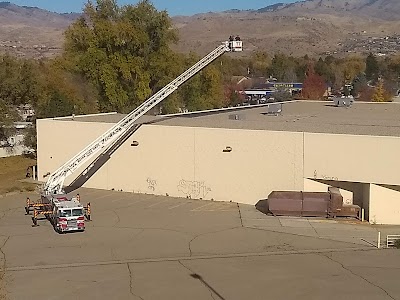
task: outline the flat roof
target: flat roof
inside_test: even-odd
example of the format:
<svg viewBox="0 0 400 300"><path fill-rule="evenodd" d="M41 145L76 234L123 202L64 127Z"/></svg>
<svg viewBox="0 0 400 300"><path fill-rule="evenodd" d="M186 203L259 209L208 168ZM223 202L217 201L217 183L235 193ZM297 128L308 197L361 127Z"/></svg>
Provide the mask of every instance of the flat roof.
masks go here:
<svg viewBox="0 0 400 300"><path fill-rule="evenodd" d="M137 123L147 123L159 125L193 127L218 128L280 131L303 132L384 136L393 136L400 137L400 103L367 103L355 102L353 106L349 108L334 106L333 102L309 101L294 101L283 103L283 112L277 116L266 114L268 107L262 106L218 110L163 116L143 116ZM117 114L75 117L75 121L90 122L101 122L116 123L126 115ZM232 115L237 115L238 120L232 119Z"/></svg>

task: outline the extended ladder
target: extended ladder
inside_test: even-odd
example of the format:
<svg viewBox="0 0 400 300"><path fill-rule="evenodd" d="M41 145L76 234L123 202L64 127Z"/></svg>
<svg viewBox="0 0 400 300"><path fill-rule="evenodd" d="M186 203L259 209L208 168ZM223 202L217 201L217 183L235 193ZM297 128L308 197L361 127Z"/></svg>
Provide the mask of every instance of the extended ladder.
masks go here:
<svg viewBox="0 0 400 300"><path fill-rule="evenodd" d="M70 175L78 168L90 159L101 150L105 150L113 145L123 133L130 129L139 118L145 114L171 94L180 86L216 59L226 52L231 52L242 51L242 42L237 40L233 41L225 42L210 53L166 86L156 93L130 113L106 132L54 172L49 177L43 188L45 194L63 194L63 185L66 177Z"/></svg>

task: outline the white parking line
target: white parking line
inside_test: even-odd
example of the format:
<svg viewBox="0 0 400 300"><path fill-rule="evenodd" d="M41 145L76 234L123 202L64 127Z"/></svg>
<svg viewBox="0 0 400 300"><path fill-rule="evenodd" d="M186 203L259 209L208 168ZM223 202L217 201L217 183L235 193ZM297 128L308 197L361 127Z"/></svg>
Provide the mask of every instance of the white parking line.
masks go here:
<svg viewBox="0 0 400 300"><path fill-rule="evenodd" d="M192 211L204 211L203 208L214 204L215 203L209 203L204 205L191 210Z"/></svg>
<svg viewBox="0 0 400 300"><path fill-rule="evenodd" d="M93 201L94 199L94 201L108 197L113 196L110 194L105 194L107 195L97 196L99 197L94 197ZM84 198L83 197L80 198L82 199L83 198L84 201Z"/></svg>
<svg viewBox="0 0 400 300"><path fill-rule="evenodd" d="M181 202L183 203L179 203L178 205L173 206L167 209L171 210L169 209L174 209L189 203L190 202Z"/></svg>
<svg viewBox="0 0 400 300"><path fill-rule="evenodd" d="M137 201L130 201L132 205L131 206L138 203L143 202L145 202L149 200L147 199L141 199Z"/></svg>
<svg viewBox="0 0 400 300"><path fill-rule="evenodd" d="M150 208L158 205L169 201L167 200L163 200L165 201L158 202L147 207L148 208Z"/></svg>

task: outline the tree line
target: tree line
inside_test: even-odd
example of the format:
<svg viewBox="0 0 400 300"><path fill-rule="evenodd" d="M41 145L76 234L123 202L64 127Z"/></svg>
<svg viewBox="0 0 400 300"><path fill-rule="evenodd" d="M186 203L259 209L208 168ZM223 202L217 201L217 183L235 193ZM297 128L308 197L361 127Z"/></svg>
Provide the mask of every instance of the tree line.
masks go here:
<svg viewBox="0 0 400 300"><path fill-rule="evenodd" d="M77 20L66 30L63 54L55 59L45 60L21 59L6 55L0 56L0 140L10 134L10 124L18 118L13 108L22 104L31 104L39 118L114 111L127 114L201 58L193 53L185 54L174 52L171 46L178 41L178 32L172 27L172 22L166 11L158 11L149 0L144 0L135 5L118 6L115 0L87 1L83 16ZM259 51L246 58L235 58L228 55L222 57L199 73L163 102L158 109L161 113L174 113L184 110L192 111L224 107L237 104L242 100L238 91L242 88L231 81L233 75L273 78L282 82L304 82L303 99L321 99L328 86L341 93L354 95L365 101L388 101L395 93L400 75L400 56L378 58L371 54L367 57L354 55L343 58L328 56L317 59L308 57L295 57L277 53L273 55Z"/></svg>

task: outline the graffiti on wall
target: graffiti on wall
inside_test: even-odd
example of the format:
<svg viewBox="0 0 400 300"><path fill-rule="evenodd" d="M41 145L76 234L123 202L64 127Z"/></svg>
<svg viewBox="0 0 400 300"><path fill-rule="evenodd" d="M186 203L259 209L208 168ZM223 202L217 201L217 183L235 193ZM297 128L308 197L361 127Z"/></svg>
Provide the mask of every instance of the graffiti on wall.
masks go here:
<svg viewBox="0 0 400 300"><path fill-rule="evenodd" d="M190 198L201 199L205 198L208 193L211 192L211 188L206 185L204 181L200 182L201 181L193 181L181 180L178 185L178 191L184 194L185 196Z"/></svg>
<svg viewBox="0 0 400 300"><path fill-rule="evenodd" d="M314 179L321 179L331 181L339 181L339 178L334 176L323 175L319 175L316 169L314 172Z"/></svg>
<svg viewBox="0 0 400 300"><path fill-rule="evenodd" d="M147 178L148 189L153 192L156 190L157 182L157 181L151 178Z"/></svg>

